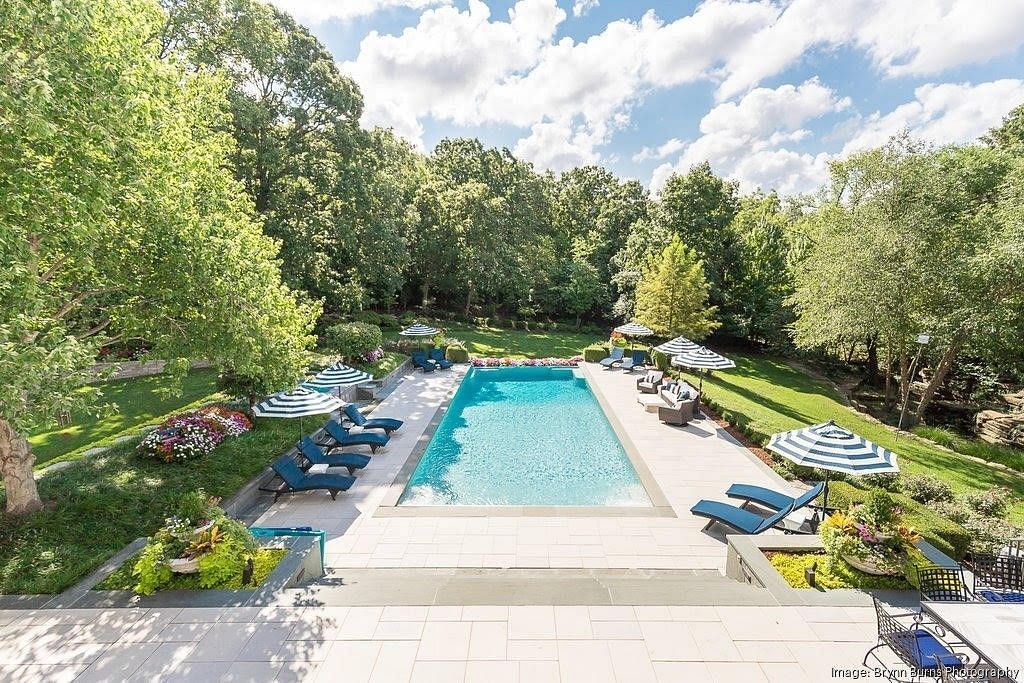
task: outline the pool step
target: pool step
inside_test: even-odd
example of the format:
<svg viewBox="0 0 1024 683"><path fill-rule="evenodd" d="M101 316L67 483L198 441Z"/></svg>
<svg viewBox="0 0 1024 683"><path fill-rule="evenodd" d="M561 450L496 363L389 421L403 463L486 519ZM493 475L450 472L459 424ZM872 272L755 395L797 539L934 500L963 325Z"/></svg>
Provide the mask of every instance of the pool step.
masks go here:
<svg viewBox="0 0 1024 683"><path fill-rule="evenodd" d="M702 571L688 570L560 569L343 569L337 568L316 583L282 592L279 600L285 604L370 606L399 605L600 605L774 606L778 604L768 591L732 580L712 570Z"/></svg>

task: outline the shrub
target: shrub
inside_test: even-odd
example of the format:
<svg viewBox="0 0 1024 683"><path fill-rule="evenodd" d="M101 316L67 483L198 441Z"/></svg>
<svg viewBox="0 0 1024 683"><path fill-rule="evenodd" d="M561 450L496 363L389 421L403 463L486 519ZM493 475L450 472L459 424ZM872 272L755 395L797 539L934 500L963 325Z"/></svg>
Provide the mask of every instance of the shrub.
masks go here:
<svg viewBox="0 0 1024 683"><path fill-rule="evenodd" d="M586 362L597 362L609 356L609 347L605 344L598 344L594 343L587 347L583 351L583 357Z"/></svg>
<svg viewBox="0 0 1024 683"><path fill-rule="evenodd" d="M460 342L455 344L449 344L446 349L445 356L447 360L456 363L469 363L469 354L465 347Z"/></svg>
<svg viewBox="0 0 1024 683"><path fill-rule="evenodd" d="M671 356L660 351L654 350L651 352L652 361L657 369L663 371L669 370L671 366Z"/></svg>
<svg viewBox="0 0 1024 683"><path fill-rule="evenodd" d="M406 311L400 315L398 319L400 326L405 327L409 326L413 324L417 321L417 316L414 312L410 311Z"/></svg>
<svg viewBox="0 0 1024 683"><path fill-rule="evenodd" d="M997 554L1006 546L1007 542L1020 536L1022 530L1006 521L998 518L975 515L968 518L962 525L971 533L970 550L975 553Z"/></svg>
<svg viewBox="0 0 1024 683"><path fill-rule="evenodd" d="M381 316L377 313L373 311L360 311L353 316L355 321L371 325L380 326L381 324Z"/></svg>
<svg viewBox="0 0 1024 683"><path fill-rule="evenodd" d="M980 515L987 517L1000 517L1004 515L1011 501L1012 492L1007 487L995 487L982 491L964 493L961 498L964 504Z"/></svg>
<svg viewBox="0 0 1024 683"><path fill-rule="evenodd" d="M953 499L953 491L949 484L931 475L921 474L917 475L905 475L902 479L902 488L904 493L916 501L923 503L949 501Z"/></svg>
<svg viewBox="0 0 1024 683"><path fill-rule="evenodd" d="M353 359L364 353L373 351L383 345L383 337L380 327L366 323L354 322L335 325L327 329L321 339L323 345L348 359Z"/></svg>
<svg viewBox="0 0 1024 683"><path fill-rule="evenodd" d="M899 493L902 489L902 483L900 477L897 473L881 473L879 474L871 474L861 477L860 481L866 486L870 488L877 488L892 492Z"/></svg>
<svg viewBox="0 0 1024 683"><path fill-rule="evenodd" d="M170 417L145 436L138 446L139 455L167 462L182 461L208 454L229 436L237 436L250 430L252 425L249 419L243 413L220 406L209 406Z"/></svg>
<svg viewBox="0 0 1024 683"><path fill-rule="evenodd" d="M214 502L202 489L195 489L195 490L184 493L179 500L176 512L176 516L182 520L186 520L191 524L197 526L209 519Z"/></svg>
<svg viewBox="0 0 1024 683"><path fill-rule="evenodd" d="M379 324L382 329L396 329L400 327L400 325L398 317L392 314L379 314Z"/></svg>
<svg viewBox="0 0 1024 683"><path fill-rule="evenodd" d="M935 513L950 520L962 525L972 516L973 512L970 508L961 501L940 501L934 503L929 506Z"/></svg>

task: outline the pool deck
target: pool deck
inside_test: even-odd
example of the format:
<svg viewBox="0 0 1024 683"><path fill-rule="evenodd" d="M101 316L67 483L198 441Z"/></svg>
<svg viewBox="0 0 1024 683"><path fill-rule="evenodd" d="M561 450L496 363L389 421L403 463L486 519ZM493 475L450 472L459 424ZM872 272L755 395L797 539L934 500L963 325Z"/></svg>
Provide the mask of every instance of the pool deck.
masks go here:
<svg viewBox="0 0 1024 683"><path fill-rule="evenodd" d="M588 365L583 369L613 422L630 433L632 444L676 514L671 517L585 517L475 512L473 516L385 516L381 506L392 483L466 370L409 375L377 410L407 423L359 476L358 484L333 502L325 493L285 497L264 514L260 524L317 526L328 530L327 560L331 576L316 585L280 592L275 606L221 608L0 610L0 681L327 681L403 683L602 682L813 683L871 675L858 665L874 639L874 615L871 607L778 607L767 592L721 577L726 552L723 540L702 533L703 520L692 518L687 509L700 497L720 498L733 480L782 487L781 481L709 420L682 429L665 426L635 402L633 376Z"/></svg>
<svg viewBox="0 0 1024 683"><path fill-rule="evenodd" d="M702 497L725 500L724 491L735 481L787 490L789 485L709 419L681 427L665 425L635 401L635 375L586 363L581 368L617 431L628 434L627 448L634 459L640 459L670 508L670 516L651 516L650 510L588 516L587 511L556 507L527 509L475 508L432 513L430 509L392 506L397 494L392 484L418 446L422 448L429 427L466 372L466 367L426 374L413 372L375 409L375 414L403 419L406 423L360 474L356 486L333 502L327 494L313 493L284 497L261 517L258 524L280 526L315 525L328 531L326 565L336 568L580 568L725 570L726 550L722 537L701 532L707 520L690 515L689 508Z"/></svg>

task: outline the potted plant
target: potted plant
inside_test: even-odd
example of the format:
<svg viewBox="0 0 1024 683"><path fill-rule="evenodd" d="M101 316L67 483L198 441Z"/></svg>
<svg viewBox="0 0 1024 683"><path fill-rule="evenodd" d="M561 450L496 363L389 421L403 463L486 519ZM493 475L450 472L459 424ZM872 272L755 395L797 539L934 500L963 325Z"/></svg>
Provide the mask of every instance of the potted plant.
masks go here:
<svg viewBox="0 0 1024 683"><path fill-rule="evenodd" d="M853 506L845 513L837 512L829 516L821 526L820 531L823 546L834 561L843 561L858 570L870 574L884 576L906 574L906 568L919 554L915 547L920 537L913 529L903 524L902 512L888 493L876 489L865 503Z"/></svg>

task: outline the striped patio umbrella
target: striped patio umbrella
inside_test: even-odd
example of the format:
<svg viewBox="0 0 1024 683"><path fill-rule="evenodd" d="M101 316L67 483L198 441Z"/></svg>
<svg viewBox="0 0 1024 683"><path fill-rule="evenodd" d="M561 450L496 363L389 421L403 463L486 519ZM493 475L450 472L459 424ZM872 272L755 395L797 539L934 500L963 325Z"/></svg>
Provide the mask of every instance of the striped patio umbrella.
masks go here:
<svg viewBox="0 0 1024 683"><path fill-rule="evenodd" d="M653 349L670 356L676 356L691 351L699 349L699 345L682 336L679 336L671 340L657 346Z"/></svg>
<svg viewBox="0 0 1024 683"><path fill-rule="evenodd" d="M331 413L342 407L346 404L337 397L300 387L293 390L279 393L269 396L253 408L253 414L257 417L284 418L299 418L299 435L302 436L302 426L301 417Z"/></svg>
<svg viewBox="0 0 1024 683"><path fill-rule="evenodd" d="M624 335L632 337L642 337L654 334L652 330L636 322L631 322L614 328L614 331Z"/></svg>
<svg viewBox="0 0 1024 683"><path fill-rule="evenodd" d="M359 384L374 380L372 375L339 362L322 370L313 377L300 385L303 388L328 394L334 388Z"/></svg>
<svg viewBox="0 0 1024 683"><path fill-rule="evenodd" d="M833 471L856 475L897 472L896 454L869 441L840 426L831 420L820 424L775 434L770 439L767 449L799 465L825 470L824 508L827 506L829 472Z"/></svg>
<svg viewBox="0 0 1024 683"><path fill-rule="evenodd" d="M403 336L436 336L440 330L423 324L417 323L402 330L399 334Z"/></svg>
<svg viewBox="0 0 1024 683"><path fill-rule="evenodd" d="M735 362L705 347L701 346L695 349L683 352L671 359L674 366L701 371L699 392L702 391L703 372L734 368Z"/></svg>

